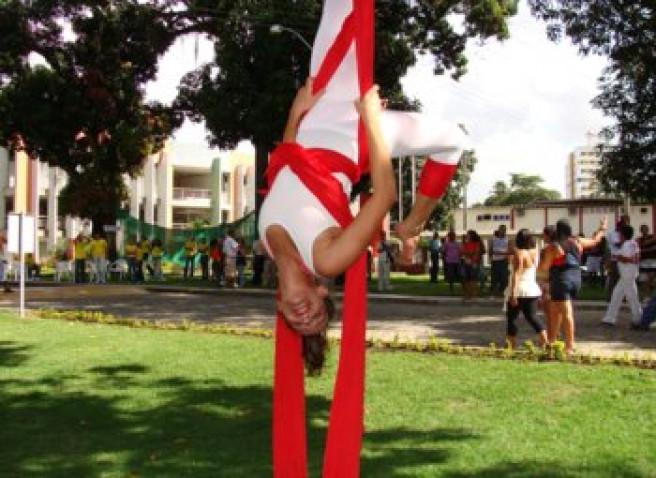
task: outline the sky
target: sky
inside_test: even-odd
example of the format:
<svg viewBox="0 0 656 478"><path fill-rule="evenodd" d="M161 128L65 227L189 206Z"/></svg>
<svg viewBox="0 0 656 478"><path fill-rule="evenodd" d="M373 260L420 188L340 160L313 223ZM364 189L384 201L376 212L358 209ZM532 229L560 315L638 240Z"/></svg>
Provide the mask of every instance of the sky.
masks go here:
<svg viewBox="0 0 656 478"><path fill-rule="evenodd" d="M599 94L597 80L608 61L600 57L582 57L567 39L556 44L547 39L544 25L531 16L526 3L522 1L517 15L509 20L510 38L502 43L492 39L481 45L472 40L467 50L469 62L467 74L456 82L447 75L434 76L431 58L421 58L402 80L406 95L420 100L424 110L457 123L463 123L469 132L470 146L476 150L478 162L469 186L470 203L482 202L488 195L495 181L508 179L513 172L541 175L545 180L545 186L559 191L564 195L566 159L569 152L587 143L586 133L598 131L609 122L598 110L592 108L590 101ZM189 36L179 40L161 60L158 78L147 86L148 98L170 103L175 97L181 75L214 58L212 44L201 37ZM175 142L198 144L200 148L207 148L205 127L187 122L175 135ZM241 144L240 149L249 150L249 144Z"/></svg>

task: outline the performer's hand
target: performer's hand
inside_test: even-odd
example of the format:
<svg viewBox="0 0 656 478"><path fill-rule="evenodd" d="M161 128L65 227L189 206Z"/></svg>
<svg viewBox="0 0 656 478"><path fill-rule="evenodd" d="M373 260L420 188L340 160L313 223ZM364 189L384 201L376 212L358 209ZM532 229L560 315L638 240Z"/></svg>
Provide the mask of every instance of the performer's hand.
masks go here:
<svg viewBox="0 0 656 478"><path fill-rule="evenodd" d="M304 86L299 89L290 109L290 116L299 119L312 108L325 92L325 90L321 90L316 93L313 93L313 81L311 77L308 77Z"/></svg>
<svg viewBox="0 0 656 478"><path fill-rule="evenodd" d="M355 101L355 108L365 122L379 116L382 108L382 102L379 93L379 86L374 84L361 99Z"/></svg>

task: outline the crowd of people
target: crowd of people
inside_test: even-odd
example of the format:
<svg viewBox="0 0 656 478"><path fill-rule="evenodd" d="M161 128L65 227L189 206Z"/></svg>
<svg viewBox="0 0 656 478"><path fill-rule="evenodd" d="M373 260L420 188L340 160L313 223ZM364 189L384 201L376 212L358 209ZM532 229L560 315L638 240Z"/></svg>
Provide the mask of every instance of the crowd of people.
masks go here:
<svg viewBox="0 0 656 478"><path fill-rule="evenodd" d="M548 346L563 335L566 351L571 353L575 348L575 326L573 302L580 291L584 274L593 283L605 284L609 305L600 323L607 326L615 326L622 302L627 301L632 315L631 328L646 331L656 319L656 238L645 224L640 227L640 237L636 239L628 216L622 216L612 231L608 232L606 221L602 222L592 238L574 235L568 222L564 219L544 229L540 250L535 239L527 229L518 230L513 242L508 239L506 226L500 226L486 244L476 231L470 230L459 242L454 231L449 232L443 241L436 233L428 244L430 259L430 282L438 282L440 263L443 264L444 278L453 293L455 283L462 283L464 300L476 297L489 278L489 290L492 295L503 295L507 321L506 341L512 346L516 346L517 321L521 314L534 329L540 344ZM489 275L482 267L486 253L488 257ZM649 302L642 308L640 293ZM539 308L543 310L544 322L538 315Z"/></svg>
<svg viewBox="0 0 656 478"><path fill-rule="evenodd" d="M257 286L262 285L275 287L275 267L268 258L263 242L256 240L249 249L244 241L228 233L210 240L204 235L188 235L180 251L168 251L160 239L129 237L125 241L122 253L111 251L107 238L103 234L95 233L91 236L80 232L74 239L63 241L53 250L47 262L54 268L54 281L69 280L79 284L87 283L106 284L111 275L116 279L127 280L133 283L142 283L147 280L164 281L164 261L166 256L168 268L173 263L180 263L183 280L190 280L198 276L201 280L214 282L217 286L244 287L247 282L247 268L250 273L250 284ZM11 291L11 278L15 278L15 270L18 258L6 251L7 236L0 230L0 282L6 291ZM38 279L42 264L36 261L32 254L25 254L25 267L27 279Z"/></svg>

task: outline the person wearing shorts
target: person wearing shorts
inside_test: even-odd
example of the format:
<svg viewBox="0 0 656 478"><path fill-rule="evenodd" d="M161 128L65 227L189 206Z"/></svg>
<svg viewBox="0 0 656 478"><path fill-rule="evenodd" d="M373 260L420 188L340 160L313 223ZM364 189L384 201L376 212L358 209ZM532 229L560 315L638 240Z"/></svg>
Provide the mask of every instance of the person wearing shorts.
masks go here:
<svg viewBox="0 0 656 478"><path fill-rule="evenodd" d="M573 236L571 226L567 220L562 219L557 222L554 241L546 247L543 259L539 267L540 271L549 271L549 285L551 298L550 307L551 312L548 334L549 344L553 345L558 338L562 326L564 330L566 353L574 353L574 334L575 328L572 302L577 296L581 286L581 257L583 250L595 247L602 241L607 229L607 219L602 220L599 228L592 239Z"/></svg>

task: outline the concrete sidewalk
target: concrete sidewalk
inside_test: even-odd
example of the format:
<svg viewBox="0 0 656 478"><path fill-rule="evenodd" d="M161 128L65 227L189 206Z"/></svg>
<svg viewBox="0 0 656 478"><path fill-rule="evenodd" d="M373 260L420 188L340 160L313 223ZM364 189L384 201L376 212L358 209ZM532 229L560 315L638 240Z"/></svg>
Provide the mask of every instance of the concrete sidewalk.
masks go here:
<svg viewBox="0 0 656 478"><path fill-rule="evenodd" d="M489 307L499 310L503 307L503 300L498 297L483 297L463 302L462 297L437 296L433 297L427 296L417 296L388 293L375 293L369 292L368 296L369 302L382 303L433 305L451 305L466 304L485 308ZM174 293L193 294L216 295L220 296L227 295L239 295L249 297L271 297L275 296L275 290L254 288L223 288L156 285L145 285L144 289L149 292L158 293ZM605 311L608 303L601 301L592 301L576 300L575 305L576 310ZM334 291L333 296L339 299L343 299L343 291Z"/></svg>

